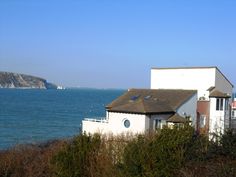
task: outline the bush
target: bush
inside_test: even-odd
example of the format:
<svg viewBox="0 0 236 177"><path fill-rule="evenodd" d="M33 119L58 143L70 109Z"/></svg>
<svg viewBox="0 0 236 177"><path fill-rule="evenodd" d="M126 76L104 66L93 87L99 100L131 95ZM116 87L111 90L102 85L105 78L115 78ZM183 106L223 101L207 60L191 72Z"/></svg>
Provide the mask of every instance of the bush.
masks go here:
<svg viewBox="0 0 236 177"><path fill-rule="evenodd" d="M130 141L127 145L124 150L122 168L122 172L124 176L140 177L143 176L149 176L152 174L149 174L151 170L150 169L153 165L154 167L154 160L155 160L152 155L151 150L152 147L151 144L152 141L144 136L145 135L139 135L134 139Z"/></svg>
<svg viewBox="0 0 236 177"><path fill-rule="evenodd" d="M88 135L84 134L76 136L71 141L58 141L52 142L42 145L35 145L19 146L13 149L0 152L0 177L50 177L54 176L63 177L159 177L184 176L189 177L193 176L197 177L204 176L235 176L236 172L236 135L231 132L227 132L218 138L219 141L209 141L207 136L195 134L194 129L188 125L183 127L174 127L172 130L166 127L160 131L148 134L137 135L115 136Z"/></svg>
<svg viewBox="0 0 236 177"><path fill-rule="evenodd" d="M63 147L65 143L65 141L61 140L62 141L58 141L48 142L44 144L38 145L20 145L8 150L2 151L0 153L0 177L47 177L52 176L51 164L50 163L51 158Z"/></svg>
<svg viewBox="0 0 236 177"><path fill-rule="evenodd" d="M220 139L220 142L222 146L222 154L229 157L233 159L236 159L236 134L231 130L229 130L225 132L226 133L222 135Z"/></svg>
<svg viewBox="0 0 236 177"><path fill-rule="evenodd" d="M92 166L92 163L95 164L97 163L96 158L95 158L98 154L101 142L100 136L98 135L93 136L84 134L78 136L74 138L73 142L69 144L52 159L52 163L54 166L54 174L59 177L87 177L91 176L90 174L90 170Z"/></svg>
<svg viewBox="0 0 236 177"><path fill-rule="evenodd" d="M186 159L186 155L193 140L194 134L194 130L191 126L186 126L182 128L175 127L172 129L166 128L162 129L159 133L155 134L152 138L148 138L144 136L140 135L129 143L128 144L125 149L124 156L124 172L126 176L138 177L145 176L151 177L162 176L174 176L174 172L181 167L184 163Z"/></svg>

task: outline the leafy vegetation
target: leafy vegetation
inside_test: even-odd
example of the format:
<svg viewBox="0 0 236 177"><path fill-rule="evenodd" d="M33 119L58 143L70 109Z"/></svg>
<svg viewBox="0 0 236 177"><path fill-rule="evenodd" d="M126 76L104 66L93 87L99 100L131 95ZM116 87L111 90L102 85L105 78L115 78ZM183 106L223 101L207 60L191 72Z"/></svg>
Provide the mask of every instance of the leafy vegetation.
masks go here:
<svg viewBox="0 0 236 177"><path fill-rule="evenodd" d="M192 127L188 126L182 127L174 127L173 129L165 128L157 132L140 135L104 136L98 134L92 135L81 134L68 141L58 141L42 146L24 146L0 152L0 177L31 177L35 176L46 177L139 177L168 177L177 176L181 177L220 176L225 177L236 176L236 135L231 131L226 132L225 134L219 137L219 141L209 141L206 136L196 134Z"/></svg>

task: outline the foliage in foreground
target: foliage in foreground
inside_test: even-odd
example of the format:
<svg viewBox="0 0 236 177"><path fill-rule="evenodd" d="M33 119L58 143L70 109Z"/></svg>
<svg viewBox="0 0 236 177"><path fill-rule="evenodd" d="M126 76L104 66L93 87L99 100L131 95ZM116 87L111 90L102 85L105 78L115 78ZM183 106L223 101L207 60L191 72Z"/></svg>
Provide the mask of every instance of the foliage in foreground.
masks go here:
<svg viewBox="0 0 236 177"><path fill-rule="evenodd" d="M123 136L116 136L87 135L85 134L76 136L72 141L57 142L52 145L42 148L36 147L15 149L0 153L0 177L10 177L17 176L32 177L34 176L76 177L159 177L184 176L189 177L194 176L198 177L203 176L236 176L236 135L230 131L219 137L219 141L208 141L208 137L196 134L191 126L186 126L182 128L176 128L171 129L165 128L158 132L143 135Z"/></svg>

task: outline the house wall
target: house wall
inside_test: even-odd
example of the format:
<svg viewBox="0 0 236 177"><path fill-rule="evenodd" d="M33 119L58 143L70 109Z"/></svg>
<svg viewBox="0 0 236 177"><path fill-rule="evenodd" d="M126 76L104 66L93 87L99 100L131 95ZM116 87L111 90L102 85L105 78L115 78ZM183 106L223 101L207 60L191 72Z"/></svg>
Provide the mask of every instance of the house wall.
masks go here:
<svg viewBox="0 0 236 177"><path fill-rule="evenodd" d="M143 133L149 129L149 117L143 114L132 114L126 113L108 112L107 110L107 113L106 122L96 122L83 120L82 123L82 132L91 133L91 134L95 133L110 134L115 134L113 135L124 133L132 133L134 134L139 133ZM127 129L124 125L124 121L129 119L130 123L130 127L128 128Z"/></svg>
<svg viewBox="0 0 236 177"><path fill-rule="evenodd" d="M216 111L216 98L210 98L210 112L209 129L209 133L224 133L224 129L225 125L224 126L225 118L225 102L223 108L223 109L221 112L220 110Z"/></svg>
<svg viewBox="0 0 236 177"><path fill-rule="evenodd" d="M161 126L162 126L166 125L166 121L172 114L162 114L154 115L136 114L124 113L112 112L107 112L106 122L95 122L83 120L82 123L82 132L90 133L92 134L96 133L109 134L113 134L115 135L125 133L130 133L134 134L139 133L143 133L155 129L154 124L155 119L162 120ZM127 129L124 125L124 121L129 119L130 123L130 127L128 128Z"/></svg>
<svg viewBox="0 0 236 177"><path fill-rule="evenodd" d="M82 132L91 133L91 134L98 133L102 133L100 134L107 133L109 126L109 124L104 122L99 122L91 121L83 120L82 123Z"/></svg>
<svg viewBox="0 0 236 177"><path fill-rule="evenodd" d="M114 134L126 133L131 132L135 134L138 133L143 133L148 130L149 126L149 119L146 115L142 114L138 114L122 113L112 112L108 112L109 126L109 131L112 131L113 135ZM124 121L129 119L130 123L130 127L128 128L127 129L124 125Z"/></svg>
<svg viewBox="0 0 236 177"><path fill-rule="evenodd" d="M231 111L231 116L232 122L231 120L232 125L231 123L232 127L232 128L236 129L236 126L233 125L236 125L235 121L236 123L236 101L234 101L230 104L232 104L231 107L232 113Z"/></svg>
<svg viewBox="0 0 236 177"><path fill-rule="evenodd" d="M177 109L177 113L181 116L183 117L188 116L190 116L190 120L192 121L192 126L196 129L197 113L196 111L197 107L197 103L198 97L197 99L197 94L196 94L193 96L188 100L181 106Z"/></svg>
<svg viewBox="0 0 236 177"><path fill-rule="evenodd" d="M166 126L166 120L172 115L174 114L158 114L156 115L150 115L149 118L149 126L150 130L155 130L155 122L154 124L155 120L158 120L156 119L161 120L162 120L162 126L161 124L162 128L165 124Z"/></svg>
<svg viewBox="0 0 236 177"><path fill-rule="evenodd" d="M220 71L216 70L216 88L220 91L224 93L226 93L230 96L232 96L233 88L233 87L228 80L224 77ZM225 109L224 116L225 116L224 121L224 128L229 128L231 119L230 121L231 114L232 114L230 109L226 110ZM228 104L229 104L228 106L229 108L232 103L232 98L229 98Z"/></svg>
<svg viewBox="0 0 236 177"><path fill-rule="evenodd" d="M224 93L230 94L228 95L231 96L232 94L233 87L230 83L222 74L219 70L216 70L215 85L215 86L217 89L218 90Z"/></svg>
<svg viewBox="0 0 236 177"><path fill-rule="evenodd" d="M197 114L198 112L197 119L197 129L200 133L204 134L208 134L209 132L209 125L210 109L210 101L198 101L197 106ZM206 120L200 120L204 118ZM201 125L203 124L205 123L205 125ZM200 121L205 121L203 122Z"/></svg>
<svg viewBox="0 0 236 177"><path fill-rule="evenodd" d="M188 68L180 69L176 68L172 69L155 69L155 68L151 70L151 89L179 89L194 90L198 90L198 98L203 96L208 97L209 93L208 93L207 89L215 85L215 68L192 68L186 69Z"/></svg>

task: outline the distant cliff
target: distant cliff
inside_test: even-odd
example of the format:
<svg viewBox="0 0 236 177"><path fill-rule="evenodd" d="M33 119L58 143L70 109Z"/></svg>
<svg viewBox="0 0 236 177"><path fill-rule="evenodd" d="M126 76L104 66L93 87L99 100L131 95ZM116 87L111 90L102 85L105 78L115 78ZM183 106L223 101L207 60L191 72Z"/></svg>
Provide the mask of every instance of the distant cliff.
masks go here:
<svg viewBox="0 0 236 177"><path fill-rule="evenodd" d="M0 88L28 88L45 89L57 89L57 85L50 83L48 83L45 79L33 76L22 74L13 73L9 72L0 72Z"/></svg>

